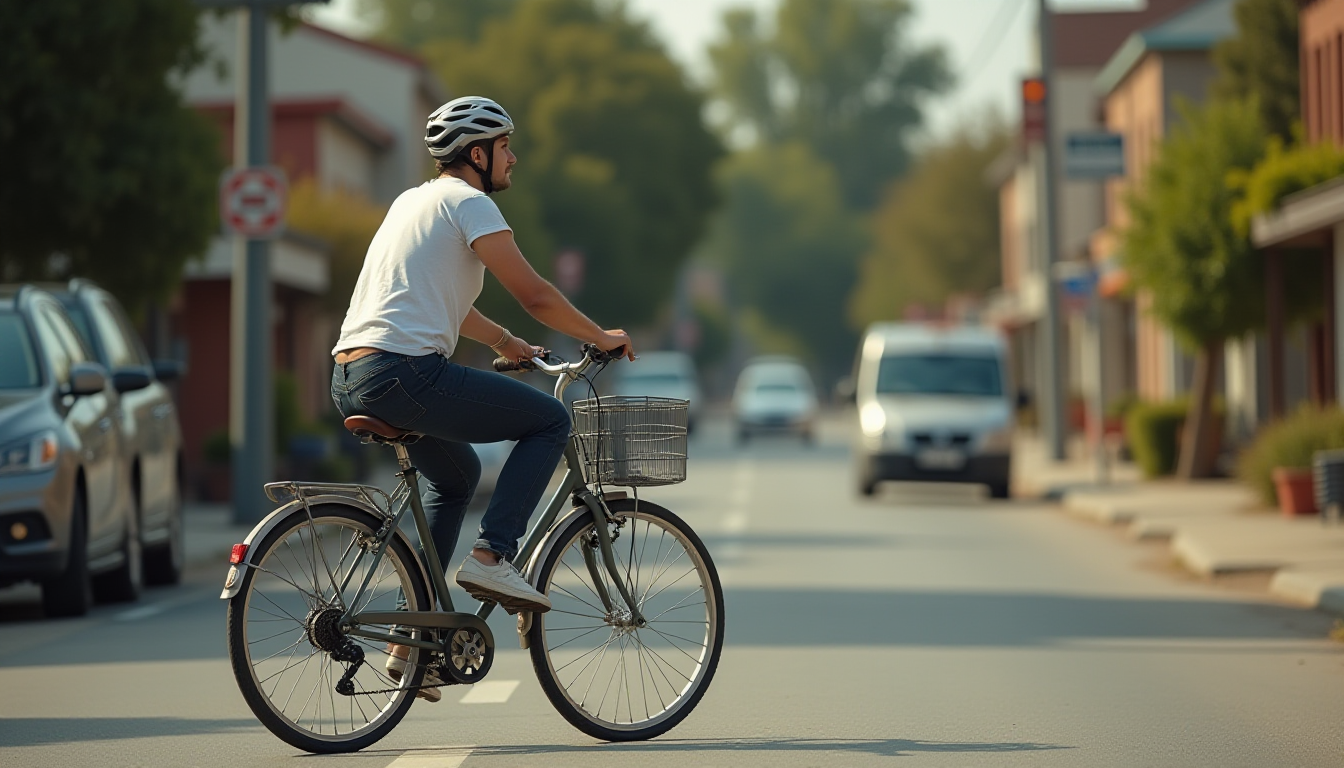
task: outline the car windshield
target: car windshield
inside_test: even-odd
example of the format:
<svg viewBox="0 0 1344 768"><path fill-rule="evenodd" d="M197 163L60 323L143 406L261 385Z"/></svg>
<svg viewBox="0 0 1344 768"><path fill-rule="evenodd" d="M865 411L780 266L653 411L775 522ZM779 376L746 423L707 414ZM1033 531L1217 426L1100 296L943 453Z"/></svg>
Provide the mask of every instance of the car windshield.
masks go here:
<svg viewBox="0 0 1344 768"><path fill-rule="evenodd" d="M0 312L0 360L6 361L6 365L0 366L0 389L24 389L41 386L41 375L32 341L22 317L15 312Z"/></svg>
<svg viewBox="0 0 1344 768"><path fill-rule="evenodd" d="M76 303L62 303L63 308L66 312L84 344L90 350L94 349L93 334L88 314L83 307Z"/></svg>
<svg viewBox="0 0 1344 768"><path fill-rule="evenodd" d="M884 357L880 363L876 391L880 394L919 394L991 397L1003 394L999 362L996 358L959 355L898 355Z"/></svg>

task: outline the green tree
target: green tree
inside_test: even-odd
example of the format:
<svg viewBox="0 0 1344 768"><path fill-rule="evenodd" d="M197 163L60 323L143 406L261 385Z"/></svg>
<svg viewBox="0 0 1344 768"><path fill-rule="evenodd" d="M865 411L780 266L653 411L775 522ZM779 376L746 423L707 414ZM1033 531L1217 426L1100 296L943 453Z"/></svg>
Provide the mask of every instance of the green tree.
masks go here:
<svg viewBox="0 0 1344 768"><path fill-rule="evenodd" d="M533 241L520 243L544 272L553 248L578 249L586 255L586 284L575 301L600 322L630 324L650 323L673 289L674 276L701 233L716 202L710 169L723 151L701 120L703 100L644 25L628 18L623 7L586 0L536 0L518 4L511 14L486 20L477 39L437 39L422 47L443 79L457 93L478 93L495 98L510 111L518 126L512 145L519 158L512 189L498 198L519 235L534 227ZM511 320L510 302L494 287L481 300L483 310Z"/></svg>
<svg viewBox="0 0 1344 768"><path fill-rule="evenodd" d="M910 158L909 140L923 123L922 105L928 98L945 91L953 82L942 48L915 46L907 37L912 10L909 0L782 0L769 34L752 10L731 10L724 16L725 37L709 48L715 74L715 94L727 104L736 123L751 128L759 139L768 142L801 141L836 167L845 201L853 208L871 209L890 180L904 173Z"/></svg>
<svg viewBox="0 0 1344 768"><path fill-rule="evenodd" d="M1293 141L1294 127L1300 120L1298 3L1293 0L1239 0L1234 10L1239 34L1218 44L1213 52L1221 75L1215 85L1215 94L1221 98L1253 99L1257 102L1261 118L1268 131L1286 141Z"/></svg>
<svg viewBox="0 0 1344 768"><path fill-rule="evenodd" d="M737 153L721 167L720 182L725 200L706 246L708 255L722 263L737 305L750 308L749 332L770 351L805 350L814 362L831 371L844 370L856 337L845 321L845 302L855 280L856 259L867 241L861 217L846 211L841 201L838 177L830 165L816 157L806 144L797 142L781 146L763 146Z"/></svg>
<svg viewBox="0 0 1344 768"><path fill-rule="evenodd" d="M473 40L479 37L486 21L508 15L519 5L519 0L360 0L358 7L361 15L375 23L378 37L406 48L416 49L429 42L445 40Z"/></svg>
<svg viewBox="0 0 1344 768"><path fill-rule="evenodd" d="M386 206L378 205L358 194L342 189L322 190L311 176L300 180L290 189L287 213L287 225L293 229L320 238L331 248L331 285L323 300L329 310L343 314L347 308L370 244L387 212Z"/></svg>
<svg viewBox="0 0 1344 768"><path fill-rule="evenodd" d="M940 304L954 293L983 293L999 283L998 191L985 181L986 170L1008 145L1009 133L1001 120L993 119L985 129L961 129L947 141L930 147L919 158L909 176L892 186L873 215L873 245L861 261L858 280L849 307L849 316L856 326L900 317L905 307L912 303Z"/></svg>
<svg viewBox="0 0 1344 768"><path fill-rule="evenodd" d="M1196 351L1193 400L1183 437L1179 472L1184 478L1210 475L1214 459L1209 424L1215 385L1220 373L1224 341L1246 334L1264 324L1263 258L1256 253L1247 236L1233 225L1232 209L1238 197L1228 177L1248 171L1261 158L1268 138L1254 100L1212 100L1202 107L1178 104L1182 120L1164 142L1143 186L1127 200L1133 222L1124 234L1124 263L1136 287L1151 292L1153 312L1185 346Z"/></svg>
<svg viewBox="0 0 1344 768"><path fill-rule="evenodd" d="M180 0L109 0L93 3L76 0L0 3L0 169L0 272L7 281L90 277L102 283L134 311L169 294L177 286L185 260L203 251L215 226L216 185L222 165L217 134L203 117L184 105L171 76L199 63L195 6Z"/></svg>

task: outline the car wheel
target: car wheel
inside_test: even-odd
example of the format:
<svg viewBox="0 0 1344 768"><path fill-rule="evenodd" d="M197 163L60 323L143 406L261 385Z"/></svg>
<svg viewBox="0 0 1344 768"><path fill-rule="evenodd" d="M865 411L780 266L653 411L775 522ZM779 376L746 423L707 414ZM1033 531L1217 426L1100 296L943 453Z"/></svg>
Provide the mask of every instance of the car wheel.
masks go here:
<svg viewBox="0 0 1344 768"><path fill-rule="evenodd" d="M42 602L45 613L52 617L64 617L81 616L87 613L93 603L93 597L88 568L87 535L84 493L82 488L76 487L71 516L71 532L66 570L58 576L42 583Z"/></svg>
<svg viewBox="0 0 1344 768"><path fill-rule="evenodd" d="M1007 499L1011 498L1011 493L1010 482L1007 480L997 482L989 483L989 490L991 498L998 499Z"/></svg>
<svg viewBox="0 0 1344 768"><path fill-rule="evenodd" d="M183 510L180 484L175 483L173 495L173 506L170 512L168 522L169 537L165 543L146 550L144 554L144 565L145 583L152 585L173 585L180 582L184 565L185 555L184 529L182 516Z"/></svg>
<svg viewBox="0 0 1344 768"><path fill-rule="evenodd" d="M130 602L139 599L143 584L143 557L137 510L134 506L128 513L121 550L124 562L113 570L96 578L93 585L96 599L101 602Z"/></svg>

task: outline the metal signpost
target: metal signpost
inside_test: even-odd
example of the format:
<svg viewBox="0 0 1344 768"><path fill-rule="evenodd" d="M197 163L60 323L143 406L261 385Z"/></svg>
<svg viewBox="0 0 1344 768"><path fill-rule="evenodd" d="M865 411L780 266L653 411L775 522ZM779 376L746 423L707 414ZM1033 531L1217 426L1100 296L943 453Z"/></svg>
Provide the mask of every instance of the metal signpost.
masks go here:
<svg viewBox="0 0 1344 768"><path fill-rule="evenodd" d="M1045 310L1040 326L1038 355L1045 420L1051 458L1057 462L1066 458L1065 391L1061 364L1061 336L1058 292L1051 277L1058 257L1058 235L1056 222L1055 157L1052 108L1053 88L1053 23L1047 0L1038 0L1038 39L1040 58L1040 75L1023 82L1024 118L1024 129L1028 141L1034 170L1039 183L1038 225L1041 235L1043 273L1046 277Z"/></svg>
<svg viewBox="0 0 1344 768"><path fill-rule="evenodd" d="M271 366L271 322L270 237L274 237L283 218L283 177L278 192L280 213L272 215L265 212L276 203L277 192L264 181L271 175L263 169L270 163L270 115L268 89L267 36L269 13L281 7L325 0L195 0L198 7L241 9L238 53L234 74L238 92L235 108L234 165L262 175L245 176L236 188L221 185L221 193L232 191L232 201L221 200L222 213L226 205L238 205L236 220L253 229L241 229L235 240L232 303L230 407L230 435L232 443L232 502L234 523L249 524L259 520L271 508L262 487L271 477L273 446L273 406Z"/></svg>
<svg viewBox="0 0 1344 768"><path fill-rule="evenodd" d="M1105 378L1104 327L1098 268L1090 262L1057 263L1055 276L1063 293L1085 304L1088 321L1094 341L1093 375L1095 379L1090 406L1092 413L1090 436L1096 461L1096 480L1099 485L1109 484L1109 457L1105 443ZM1124 144L1122 135L1108 132L1071 132L1065 139L1065 174L1070 179L1099 181L1123 175L1125 170Z"/></svg>

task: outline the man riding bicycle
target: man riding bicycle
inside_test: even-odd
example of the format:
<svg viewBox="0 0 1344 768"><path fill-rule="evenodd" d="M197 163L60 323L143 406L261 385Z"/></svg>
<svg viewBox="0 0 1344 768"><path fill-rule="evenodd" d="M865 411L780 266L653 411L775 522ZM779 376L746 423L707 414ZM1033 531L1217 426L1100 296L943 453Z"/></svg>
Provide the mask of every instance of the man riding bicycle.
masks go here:
<svg viewBox="0 0 1344 768"><path fill-rule="evenodd" d="M505 110L489 98L463 97L448 102L429 116L424 140L439 169L438 177L398 196L369 246L334 353L331 394L342 416L367 415L425 436L407 448L425 481L424 505L437 551L452 552L482 468L471 444L516 440L485 512L472 550L457 572L455 581L476 599L495 602L512 611L549 611L551 602L523 579L510 561L567 443L571 423L566 407L555 398L504 375L461 366L449 360L461 336L480 342L513 361L529 359L541 351L474 309L487 268L531 316L553 329L606 351L621 348L634 360L630 338L622 329L603 330L571 304L555 287L538 275L517 247L513 234L490 194L510 188L515 156L508 145L515 126ZM399 648L387 667L398 678L404 669L405 648ZM419 695L437 701L437 688L426 688Z"/></svg>

